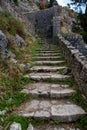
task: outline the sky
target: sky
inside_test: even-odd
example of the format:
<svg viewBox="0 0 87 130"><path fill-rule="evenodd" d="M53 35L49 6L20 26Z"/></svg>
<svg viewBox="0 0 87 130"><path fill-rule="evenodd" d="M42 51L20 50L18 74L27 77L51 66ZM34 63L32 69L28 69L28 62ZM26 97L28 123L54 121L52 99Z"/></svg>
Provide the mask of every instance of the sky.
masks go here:
<svg viewBox="0 0 87 130"><path fill-rule="evenodd" d="M68 5L66 4L69 3L69 0L57 0L59 5L64 6Z"/></svg>
<svg viewBox="0 0 87 130"><path fill-rule="evenodd" d="M57 0L59 5L63 6L67 6L68 3L70 3L70 0ZM85 6L83 7L81 7L84 14L85 10ZM79 11L80 10L76 11L79 12Z"/></svg>

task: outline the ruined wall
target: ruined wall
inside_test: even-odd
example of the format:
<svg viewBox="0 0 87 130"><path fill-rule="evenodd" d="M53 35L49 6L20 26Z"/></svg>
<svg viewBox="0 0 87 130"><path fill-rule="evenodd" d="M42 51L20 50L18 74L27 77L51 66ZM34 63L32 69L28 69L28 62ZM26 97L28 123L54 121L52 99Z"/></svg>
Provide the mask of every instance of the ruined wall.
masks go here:
<svg viewBox="0 0 87 130"><path fill-rule="evenodd" d="M54 16L53 19L53 37L58 36L56 35L60 33L60 16Z"/></svg>
<svg viewBox="0 0 87 130"><path fill-rule="evenodd" d="M38 11L34 13L31 13L27 14L27 18L30 19L28 20L32 22L35 28L35 32L46 36L49 35L47 33L51 32L50 28L51 29L52 26L53 28L53 18L56 14L56 13L58 10L58 6L53 6L53 7L46 9Z"/></svg>
<svg viewBox="0 0 87 130"><path fill-rule="evenodd" d="M59 46L63 52L64 55L66 59L69 64L71 69L72 69L72 73L78 85L79 89L82 93L82 95L85 96L83 97L87 99L87 60L85 56L83 56L83 54L79 52L79 50L72 46L69 41L65 40L62 36L58 35L58 37L57 41Z"/></svg>
<svg viewBox="0 0 87 130"><path fill-rule="evenodd" d="M49 29L49 27L52 23L53 14L54 14L53 8L49 8L51 9L47 9L39 11L36 15L36 22L35 20L36 24L35 22L36 26L36 32L42 34L40 33L45 34L46 34L48 29Z"/></svg>

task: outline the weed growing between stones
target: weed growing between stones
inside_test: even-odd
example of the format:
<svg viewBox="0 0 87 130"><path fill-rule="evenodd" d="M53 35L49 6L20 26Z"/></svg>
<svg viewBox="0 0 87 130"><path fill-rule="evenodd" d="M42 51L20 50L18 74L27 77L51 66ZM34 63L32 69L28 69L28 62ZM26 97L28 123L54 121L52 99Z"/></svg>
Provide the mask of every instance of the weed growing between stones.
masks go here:
<svg viewBox="0 0 87 130"><path fill-rule="evenodd" d="M76 91L72 96L71 98L73 101L74 102L78 105L79 105L85 109L86 112L87 110L87 105L82 97L77 84L76 83L73 77L72 77L68 79L67 78L66 83ZM80 120L75 123L75 126L79 128L82 128L83 130L87 130L87 115Z"/></svg>
<svg viewBox="0 0 87 130"><path fill-rule="evenodd" d="M20 123L22 127L22 130L26 130L28 126L28 124L29 122L27 118L21 116L15 115L11 115L8 120L7 120L5 125L4 130L9 130L9 126L14 122Z"/></svg>
<svg viewBox="0 0 87 130"><path fill-rule="evenodd" d="M59 69L58 72L59 74L63 74L63 73L65 69L64 67L63 69Z"/></svg>
<svg viewBox="0 0 87 130"><path fill-rule="evenodd" d="M62 122L59 120L55 120L51 122L53 123L51 124L58 125Z"/></svg>
<svg viewBox="0 0 87 130"><path fill-rule="evenodd" d="M10 127L11 123L16 122L21 124L22 128L22 130L26 130L28 127L28 126L30 123L34 125L44 125L45 123L45 121L43 120L36 119L28 118L17 115L11 115L8 119L4 125L4 127L5 125L4 130L9 130L9 125Z"/></svg>
<svg viewBox="0 0 87 130"><path fill-rule="evenodd" d="M9 130L9 126L14 122L20 123L22 127L22 130L26 130L28 127L28 126L30 123L35 126L40 126L38 125L42 126L46 124L55 125L59 125L61 123L60 120L45 120L41 119L43 120L39 119L34 119L25 117L18 115L14 115L12 114L8 119L4 125L5 127L4 128L5 130Z"/></svg>

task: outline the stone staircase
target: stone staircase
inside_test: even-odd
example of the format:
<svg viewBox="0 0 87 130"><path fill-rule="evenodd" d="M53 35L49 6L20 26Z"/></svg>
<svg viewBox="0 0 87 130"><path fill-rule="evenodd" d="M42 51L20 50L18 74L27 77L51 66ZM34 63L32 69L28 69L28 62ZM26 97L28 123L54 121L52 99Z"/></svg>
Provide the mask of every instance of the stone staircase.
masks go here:
<svg viewBox="0 0 87 130"><path fill-rule="evenodd" d="M46 50L42 48L43 49L36 50L37 53L34 58L35 58L35 62L34 60L35 65L31 69L31 74L30 72L27 76L26 74L25 77L28 77L36 82L28 84L27 84L22 91L23 92L28 94L32 96L33 98L27 102L23 104L19 107L15 113L23 116L28 118L32 118L34 119L56 121L58 120L63 123L62 124L58 126L53 126L49 127L47 124L44 126L40 126L40 128L36 127L36 130L81 130L79 129L74 127L74 123L71 124L71 122L74 122L83 117L86 113L82 108L74 103L73 102L71 99L71 97L75 92L67 83L66 81L73 75L69 74L67 75L61 74L59 72L59 71L67 68L65 61L62 57L59 49L53 49L49 48L49 50Z"/></svg>

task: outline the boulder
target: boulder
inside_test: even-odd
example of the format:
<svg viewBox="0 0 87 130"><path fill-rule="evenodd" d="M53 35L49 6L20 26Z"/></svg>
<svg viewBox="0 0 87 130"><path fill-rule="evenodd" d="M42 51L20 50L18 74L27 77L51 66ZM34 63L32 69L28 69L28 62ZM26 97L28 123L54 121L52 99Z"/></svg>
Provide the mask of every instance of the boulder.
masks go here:
<svg viewBox="0 0 87 130"><path fill-rule="evenodd" d="M6 110L2 110L4 111L0 111L0 115L5 115L6 114Z"/></svg>
<svg viewBox="0 0 87 130"><path fill-rule="evenodd" d="M14 40L14 41L18 47L22 46L26 46L27 44L24 40L23 38L18 35L17 34Z"/></svg>
<svg viewBox="0 0 87 130"><path fill-rule="evenodd" d="M5 55L6 54L8 53L7 48L8 41L4 33L0 30L0 53Z"/></svg>
<svg viewBox="0 0 87 130"><path fill-rule="evenodd" d="M3 10L1 6L0 7L0 12L4 11Z"/></svg>
<svg viewBox="0 0 87 130"><path fill-rule="evenodd" d="M33 126L31 125L33 124L29 124L28 128L26 129L29 130L35 130Z"/></svg>
<svg viewBox="0 0 87 130"><path fill-rule="evenodd" d="M13 122L10 127L10 130L22 130L21 125L21 124L14 122Z"/></svg>
<svg viewBox="0 0 87 130"><path fill-rule="evenodd" d="M30 64L28 63L24 63L26 64L19 64L19 66L22 71L26 71L30 70Z"/></svg>

